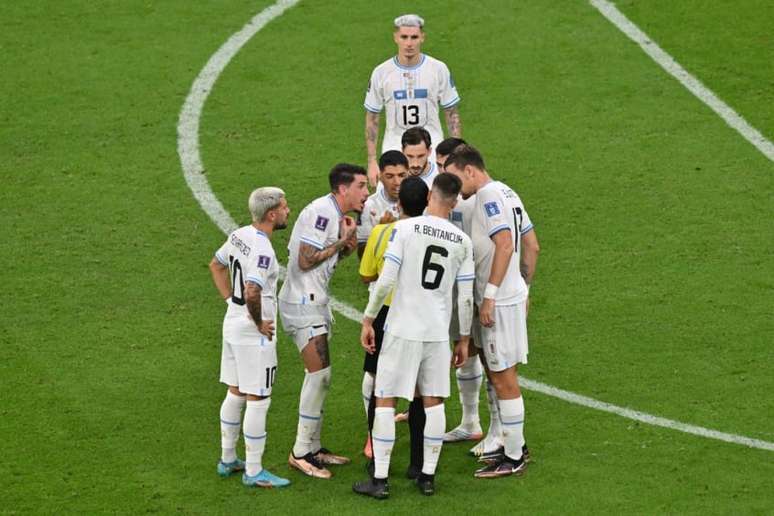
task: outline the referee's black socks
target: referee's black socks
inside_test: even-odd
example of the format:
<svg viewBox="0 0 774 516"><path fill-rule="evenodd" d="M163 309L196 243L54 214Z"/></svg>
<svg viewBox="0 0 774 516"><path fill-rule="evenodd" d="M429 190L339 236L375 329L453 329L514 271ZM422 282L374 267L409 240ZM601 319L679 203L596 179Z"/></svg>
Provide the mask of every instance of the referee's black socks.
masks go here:
<svg viewBox="0 0 774 516"><path fill-rule="evenodd" d="M409 405L409 411L408 422L410 434L410 464L421 471L423 465L424 443L423 437L426 418L423 402L421 397L415 397Z"/></svg>

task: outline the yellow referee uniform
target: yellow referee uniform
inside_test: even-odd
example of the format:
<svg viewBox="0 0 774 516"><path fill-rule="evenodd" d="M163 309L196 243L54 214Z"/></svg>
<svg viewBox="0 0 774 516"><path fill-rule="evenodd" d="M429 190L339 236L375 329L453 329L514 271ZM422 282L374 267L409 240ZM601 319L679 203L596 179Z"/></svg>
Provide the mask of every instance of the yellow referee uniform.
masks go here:
<svg viewBox="0 0 774 516"><path fill-rule="evenodd" d="M377 224L372 230L369 236L360 262L359 271L360 275L366 277L378 276L382 271L384 264L384 255L394 228L395 222L387 224ZM385 300L384 305L389 306L392 300L393 295L392 291Z"/></svg>

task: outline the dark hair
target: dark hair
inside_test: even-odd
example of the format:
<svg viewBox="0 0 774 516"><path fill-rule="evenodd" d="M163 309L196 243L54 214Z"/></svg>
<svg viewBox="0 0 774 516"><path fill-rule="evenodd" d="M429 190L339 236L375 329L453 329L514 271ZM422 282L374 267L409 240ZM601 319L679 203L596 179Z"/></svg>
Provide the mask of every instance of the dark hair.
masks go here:
<svg viewBox="0 0 774 516"><path fill-rule="evenodd" d="M356 165L344 163L339 163L332 168L329 174L329 182L332 192L338 192L338 187L342 185L348 186L354 181L356 175L367 175L366 171L363 167Z"/></svg>
<svg viewBox="0 0 774 516"><path fill-rule="evenodd" d="M416 145L424 143L428 149L431 147L432 141L430 133L426 129L419 127L412 127L404 132L401 139L402 149L409 145Z"/></svg>
<svg viewBox="0 0 774 516"><path fill-rule="evenodd" d="M469 165L485 171L485 166L483 158L479 151L472 146L466 144L458 147L448 156L444 164L444 168L445 168L452 164L461 169Z"/></svg>
<svg viewBox="0 0 774 516"><path fill-rule="evenodd" d="M439 194L444 200L449 201L456 200L461 191L462 183L460 179L454 174L443 173L436 176L434 180L432 189Z"/></svg>
<svg viewBox="0 0 774 516"><path fill-rule="evenodd" d="M428 192L429 190L424 180L416 176L412 176L407 178L401 183L399 191L399 200L402 211L410 217L418 216L423 213L427 205Z"/></svg>
<svg viewBox="0 0 774 516"><path fill-rule="evenodd" d="M466 141L460 138L451 137L444 140L436 146L436 155L449 156L459 145L465 145Z"/></svg>
<svg viewBox="0 0 774 516"><path fill-rule="evenodd" d="M389 166L403 166L408 168L408 160L402 152L395 150L389 150L382 154L379 160L379 167L380 171L384 171L385 168Z"/></svg>

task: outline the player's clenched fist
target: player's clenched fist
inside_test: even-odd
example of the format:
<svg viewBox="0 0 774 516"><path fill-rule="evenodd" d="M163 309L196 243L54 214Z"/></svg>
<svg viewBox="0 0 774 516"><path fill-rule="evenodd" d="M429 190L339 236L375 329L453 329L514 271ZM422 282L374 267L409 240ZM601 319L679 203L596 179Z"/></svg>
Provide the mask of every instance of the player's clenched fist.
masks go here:
<svg viewBox="0 0 774 516"><path fill-rule="evenodd" d="M374 354L376 350L375 339L375 333L372 325L373 321L368 318L364 318L361 333L361 344L364 349L370 354Z"/></svg>

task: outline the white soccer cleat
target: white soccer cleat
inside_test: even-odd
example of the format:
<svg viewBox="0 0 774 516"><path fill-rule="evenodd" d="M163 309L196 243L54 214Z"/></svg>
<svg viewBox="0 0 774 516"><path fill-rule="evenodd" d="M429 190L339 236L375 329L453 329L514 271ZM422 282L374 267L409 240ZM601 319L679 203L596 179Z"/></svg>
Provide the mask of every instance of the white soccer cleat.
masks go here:
<svg viewBox="0 0 774 516"><path fill-rule="evenodd" d="M444 443L449 443L465 441L477 441L483 438L483 433L480 424L476 422L476 424L468 426L461 424L452 430L446 433L443 438Z"/></svg>
<svg viewBox="0 0 774 516"><path fill-rule="evenodd" d="M480 457L486 454L492 454L504 446L500 436L496 437L488 434L486 437L470 449L469 453L476 457Z"/></svg>

